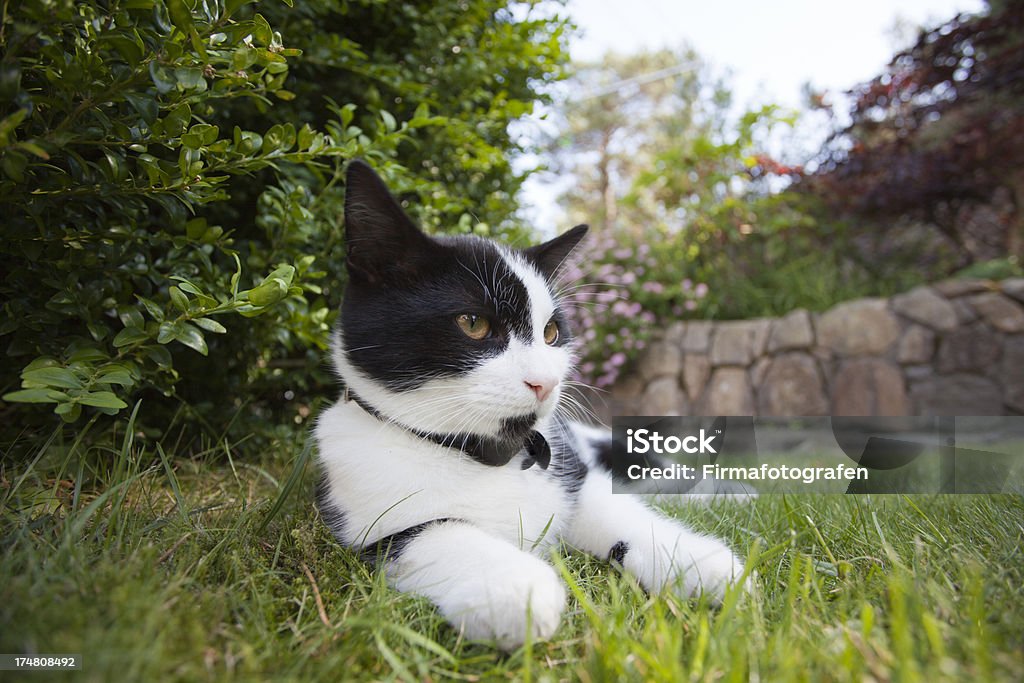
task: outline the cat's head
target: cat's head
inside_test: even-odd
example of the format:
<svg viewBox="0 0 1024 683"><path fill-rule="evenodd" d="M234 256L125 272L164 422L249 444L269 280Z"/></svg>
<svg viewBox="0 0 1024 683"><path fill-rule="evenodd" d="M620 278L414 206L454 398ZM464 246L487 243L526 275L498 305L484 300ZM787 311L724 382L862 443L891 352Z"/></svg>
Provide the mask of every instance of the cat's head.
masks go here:
<svg viewBox="0 0 1024 683"><path fill-rule="evenodd" d="M532 425L555 410L574 359L567 319L552 290L560 267L587 230L581 225L546 243L525 249L513 249L476 237L430 237L417 228L369 165L355 160L348 168L345 209L345 232L349 278L333 352L336 368L350 390L384 417L411 428L439 434L474 434L496 438Z"/></svg>

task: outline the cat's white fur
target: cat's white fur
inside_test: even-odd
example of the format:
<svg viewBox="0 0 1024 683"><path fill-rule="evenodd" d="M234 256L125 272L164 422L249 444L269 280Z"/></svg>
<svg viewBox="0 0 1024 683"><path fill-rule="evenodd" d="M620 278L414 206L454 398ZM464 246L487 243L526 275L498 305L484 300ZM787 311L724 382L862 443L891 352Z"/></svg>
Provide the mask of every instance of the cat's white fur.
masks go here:
<svg viewBox="0 0 1024 683"><path fill-rule="evenodd" d="M528 637L549 638L557 629L567 596L562 581L543 558L558 541L603 558L619 541L629 544L622 566L652 592L670 589L687 596L703 591L720 599L727 584L743 575L743 565L722 542L696 533L648 508L636 497L612 493L611 479L597 464L591 443L608 433L573 423L564 434L552 416L561 396L561 383L542 403L526 383L542 378L565 378L574 362L569 348L545 345L542 330L556 307L543 277L517 253L502 249L502 257L527 288L532 312L532 338L528 344L512 338L506 351L463 376L430 380L414 391L392 392L362 375L345 356L340 336L334 342L334 365L348 387L383 414L383 420L364 411L356 402L341 401L322 414L315 427L322 467L330 485L328 501L346 510L342 541L359 548L431 519L458 519L425 527L386 568L388 580L396 589L427 596L454 626L471 639L493 640L504 649L514 649ZM537 426L555 453L565 439L570 441L590 470L574 498L557 478L536 466L522 470L519 455L504 467L492 467L411 434L406 428L495 435L503 419L535 411L542 417Z"/></svg>

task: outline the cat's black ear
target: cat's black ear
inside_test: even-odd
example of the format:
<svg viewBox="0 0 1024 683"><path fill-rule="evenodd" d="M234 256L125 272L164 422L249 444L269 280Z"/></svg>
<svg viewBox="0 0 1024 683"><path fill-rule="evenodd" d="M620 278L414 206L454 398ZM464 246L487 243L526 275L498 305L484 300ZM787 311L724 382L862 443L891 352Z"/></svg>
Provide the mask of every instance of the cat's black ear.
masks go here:
<svg viewBox="0 0 1024 683"><path fill-rule="evenodd" d="M380 283L396 277L409 276L433 245L432 241L415 225L392 195L383 181L367 163L354 159L348 166L346 175L345 218L345 236L347 260L350 276L376 283Z"/></svg>
<svg viewBox="0 0 1024 683"><path fill-rule="evenodd" d="M524 254L538 269L549 280L554 278L569 255L580 242L588 231L588 225L578 225L570 230L549 241L536 246L525 249Z"/></svg>

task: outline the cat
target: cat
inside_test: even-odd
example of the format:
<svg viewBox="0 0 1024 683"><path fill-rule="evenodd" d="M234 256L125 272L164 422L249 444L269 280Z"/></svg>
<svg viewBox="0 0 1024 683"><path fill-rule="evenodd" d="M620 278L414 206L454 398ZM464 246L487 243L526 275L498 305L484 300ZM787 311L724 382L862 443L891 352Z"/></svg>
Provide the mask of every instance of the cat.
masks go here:
<svg viewBox="0 0 1024 683"><path fill-rule="evenodd" d="M561 267L588 230L580 225L538 246L518 250L476 236L431 237L417 227L369 165L356 159L348 165L344 219L348 280L332 345L332 360L344 387L343 397L320 416L314 428L322 477L316 499L323 520L340 543L381 566L394 589L427 597L467 639L491 642L509 652L531 639L549 639L557 630L566 602L566 590L554 568L543 559L559 543L611 561L652 592L671 590L688 597L702 592L721 600L728 583L744 579L743 564L726 545L649 509L638 497L612 493L610 474L600 465L611 442L609 432L568 420L560 406L574 361L574 347L564 305L554 290Z"/></svg>

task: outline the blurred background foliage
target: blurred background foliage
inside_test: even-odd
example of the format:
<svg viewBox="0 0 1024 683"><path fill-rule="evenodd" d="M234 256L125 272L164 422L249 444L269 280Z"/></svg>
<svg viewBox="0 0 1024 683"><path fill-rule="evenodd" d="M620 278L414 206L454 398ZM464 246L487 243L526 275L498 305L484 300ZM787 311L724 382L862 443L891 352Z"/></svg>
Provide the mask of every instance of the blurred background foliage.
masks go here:
<svg viewBox="0 0 1024 683"><path fill-rule="evenodd" d="M883 74L842 94L809 92L805 111L785 111L771 104L743 110L733 105L727 80L688 49L625 56L610 54L598 63L577 65L558 129L548 142L554 170L573 179L559 201L574 222L590 219L598 234L573 276L595 284L574 291L577 324L586 331L581 377L599 387L609 387L651 334L681 318L744 318L782 315L797 307L820 311L848 298L893 294L919 283L957 275L997 278L1020 274L1024 247L1024 53L1024 4L993 2L982 15L960 15L937 26L921 28L915 43L895 55ZM801 153L801 136L823 116L830 133L818 152Z"/></svg>
<svg viewBox="0 0 1024 683"><path fill-rule="evenodd" d="M846 298L886 294L957 273L997 278L1020 273L1024 142L1024 8L995 0L981 16L964 15L928 28L876 78L843 94L809 93L805 111L786 111L768 102L743 111L733 100L728 79L689 48L607 57L596 63L568 64L570 31L558 2L319 0L308 2L224 0L29 0L8 7L0 25L0 206L4 216L0 261L1 339L8 359L0 370L5 441L58 415L68 423L111 420L141 398L147 404L135 424L155 435L175 424L201 425L200 434L288 435L335 394L325 359L328 336L345 282L341 223L345 161L365 157L383 174L411 214L431 232L475 233L519 245L538 237L517 213L530 150L564 181L565 226L588 222L594 233L567 286L583 342L582 377L602 387L611 385L652 333L684 317L741 318L784 314L797 306L821 311ZM532 144L514 126L545 102L551 137ZM814 116L832 131L820 150L802 152L801 133Z"/></svg>

